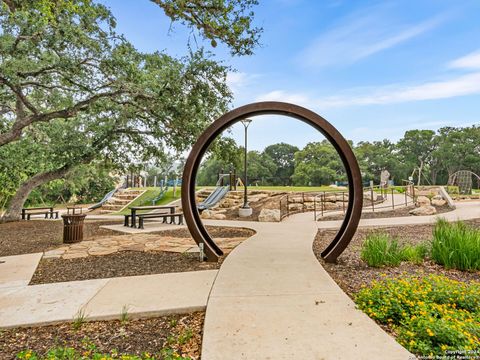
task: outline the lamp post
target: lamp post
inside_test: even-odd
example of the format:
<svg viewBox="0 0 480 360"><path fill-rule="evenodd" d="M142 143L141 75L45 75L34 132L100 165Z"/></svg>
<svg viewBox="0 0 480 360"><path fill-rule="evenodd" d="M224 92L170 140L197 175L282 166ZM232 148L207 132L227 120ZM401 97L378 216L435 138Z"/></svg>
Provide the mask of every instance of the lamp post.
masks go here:
<svg viewBox="0 0 480 360"><path fill-rule="evenodd" d="M247 177L247 155L248 149L247 151L248 137L248 127L253 120L247 118L240 121L244 127L244 132L245 130L244 137L244 202L243 206L239 210L239 217L246 217L252 215L252 210L248 204L247 185L248 180Z"/></svg>

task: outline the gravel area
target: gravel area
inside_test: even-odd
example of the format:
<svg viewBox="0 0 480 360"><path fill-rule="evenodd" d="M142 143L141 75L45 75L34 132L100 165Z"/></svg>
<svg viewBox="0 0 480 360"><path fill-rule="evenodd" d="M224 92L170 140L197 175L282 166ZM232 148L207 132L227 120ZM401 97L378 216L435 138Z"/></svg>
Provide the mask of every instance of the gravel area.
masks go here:
<svg viewBox="0 0 480 360"><path fill-rule="evenodd" d="M397 277L407 275L415 275L442 274L452 279L463 281L476 280L480 280L480 272L467 272L456 270L447 270L443 267L428 260L421 264L417 265L405 262L397 267L388 267L376 268L370 267L360 259L360 252L361 246L367 235L373 231L377 231L387 233L398 238L401 243L407 243L414 244L431 240L433 225L408 225L402 226L375 228L359 228L356 234L347 248L337 260L336 264L325 263L321 258L320 254L336 233L334 230L319 230L313 245L314 252L324 268L343 290L351 297L360 290L362 285L368 285L374 280L379 280L385 276L390 277ZM480 219L466 222L480 229Z"/></svg>
<svg viewBox="0 0 480 360"><path fill-rule="evenodd" d="M41 252L55 248L62 245L63 229L63 220L32 220L30 221L21 221L4 223L0 223L0 256L6 256L30 253ZM110 220L106 221L93 221L86 220L84 226L84 239L87 240L96 237L114 235L120 233L99 227L103 225L110 225L122 223L121 221L114 221Z"/></svg>
<svg viewBox="0 0 480 360"><path fill-rule="evenodd" d="M118 320L110 321L85 322L76 329L70 322L51 326L10 329L0 332L0 359L15 359L19 352L25 350L32 350L42 356L51 348L60 346L73 348L81 353L90 351L89 347L93 344L99 353L108 353L115 349L120 354L131 354L140 355L146 352L161 358L160 353L163 348L170 348L182 356L188 356L193 359L200 359L201 345L204 317L203 311L184 315L175 315L153 318L122 321Z"/></svg>

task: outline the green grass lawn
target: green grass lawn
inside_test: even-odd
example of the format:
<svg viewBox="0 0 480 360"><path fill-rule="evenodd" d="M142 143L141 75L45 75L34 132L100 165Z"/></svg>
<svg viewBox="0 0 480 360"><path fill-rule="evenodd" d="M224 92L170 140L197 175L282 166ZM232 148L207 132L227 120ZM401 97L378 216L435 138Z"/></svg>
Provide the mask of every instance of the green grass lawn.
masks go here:
<svg viewBox="0 0 480 360"><path fill-rule="evenodd" d="M160 192L160 188L150 187L145 188L138 188L138 190L148 190L138 198L133 201L129 206L143 206L152 205L152 200L158 196ZM169 188L161 200L157 201L155 205L164 205L169 203L175 200L180 198L180 187L177 187L176 198L173 197L173 188ZM128 207L121 211L113 214L114 215L122 215L131 214Z"/></svg>

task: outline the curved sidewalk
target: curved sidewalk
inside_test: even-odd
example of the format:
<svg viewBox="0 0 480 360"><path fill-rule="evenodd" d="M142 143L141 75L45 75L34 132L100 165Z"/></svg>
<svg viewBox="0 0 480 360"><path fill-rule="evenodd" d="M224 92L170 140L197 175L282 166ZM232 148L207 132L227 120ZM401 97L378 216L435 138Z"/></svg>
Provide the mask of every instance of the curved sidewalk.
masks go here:
<svg viewBox="0 0 480 360"><path fill-rule="evenodd" d="M227 257L216 278L208 301L202 349L202 360L233 359L381 359L410 359L411 355L360 310L355 309L355 305L322 268L312 251L312 243L317 231L317 226L311 217L307 219L301 214L292 217L281 223L269 223L222 221L222 225L233 226L246 226L256 230L257 234L240 245Z"/></svg>
<svg viewBox="0 0 480 360"><path fill-rule="evenodd" d="M468 202L455 202L456 209L448 212L435 215L423 216L390 217L386 218L363 219L360 221L359 226L397 226L404 225L427 224L433 223L439 218L443 218L449 221L464 220L468 220L480 218L480 201L470 201ZM339 228L342 222L341 220L339 221L317 221L317 227L321 229L335 228ZM310 213L303 213L299 215L313 220L313 215Z"/></svg>

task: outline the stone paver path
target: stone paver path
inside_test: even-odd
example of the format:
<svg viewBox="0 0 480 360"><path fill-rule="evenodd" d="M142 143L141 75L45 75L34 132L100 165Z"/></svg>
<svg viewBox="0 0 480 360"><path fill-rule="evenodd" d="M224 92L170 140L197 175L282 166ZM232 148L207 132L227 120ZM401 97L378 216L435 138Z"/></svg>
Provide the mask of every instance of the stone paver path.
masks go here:
<svg viewBox="0 0 480 360"><path fill-rule="evenodd" d="M93 240L62 246L44 253L43 258L59 258L68 259L81 258L89 256L97 256L106 255L122 251L137 251L152 252L157 251L176 252L181 253L199 251L195 243L191 238L181 238L164 236L156 234L151 234L141 233L139 234L110 236L102 237ZM233 238L220 238L216 239L222 248L228 253L246 238L241 237Z"/></svg>

